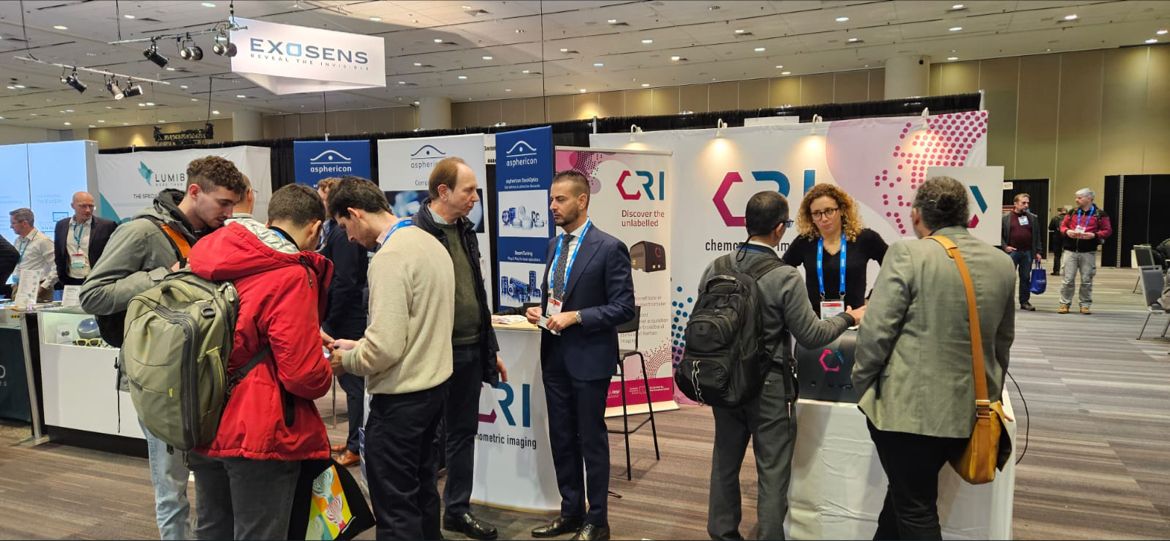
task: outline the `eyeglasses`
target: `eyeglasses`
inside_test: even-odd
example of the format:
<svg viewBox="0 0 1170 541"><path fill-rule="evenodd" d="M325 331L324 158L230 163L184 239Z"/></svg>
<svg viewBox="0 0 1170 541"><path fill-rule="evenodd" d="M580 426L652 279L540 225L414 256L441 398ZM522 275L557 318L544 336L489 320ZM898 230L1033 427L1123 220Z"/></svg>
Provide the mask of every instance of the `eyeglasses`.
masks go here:
<svg viewBox="0 0 1170 541"><path fill-rule="evenodd" d="M787 227L792 227L794 223L794 221L790 219L785 219L787 220L783 220L777 225L784 225Z"/></svg>
<svg viewBox="0 0 1170 541"><path fill-rule="evenodd" d="M812 211L811 215L813 219L832 218L838 212L839 208L829 208L821 211Z"/></svg>
<svg viewBox="0 0 1170 541"><path fill-rule="evenodd" d="M89 338L87 339L77 339L73 340L72 344L78 346L93 347L101 347L106 345L102 338Z"/></svg>

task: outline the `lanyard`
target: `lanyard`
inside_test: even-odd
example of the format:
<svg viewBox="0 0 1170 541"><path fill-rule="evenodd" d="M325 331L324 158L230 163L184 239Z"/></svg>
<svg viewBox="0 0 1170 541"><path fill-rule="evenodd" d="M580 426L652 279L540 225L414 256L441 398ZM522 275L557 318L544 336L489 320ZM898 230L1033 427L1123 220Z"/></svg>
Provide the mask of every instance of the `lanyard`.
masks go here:
<svg viewBox="0 0 1170 541"><path fill-rule="evenodd" d="M1096 212L1096 208L1094 203L1086 214L1083 209L1078 209L1075 218L1076 227L1081 227L1081 221L1082 215L1084 218L1084 225L1086 228L1089 224L1089 221Z"/></svg>
<svg viewBox="0 0 1170 541"><path fill-rule="evenodd" d="M843 232L841 239L840 250L839 252L840 268L839 298L844 299L846 288L846 261L847 239ZM817 271L820 294L823 301L825 296L825 291L823 271L823 238L818 238L817 251Z"/></svg>
<svg viewBox="0 0 1170 541"><path fill-rule="evenodd" d="M398 230L404 227L412 226L412 219L405 219L400 221L387 232L379 241L379 250L385 245L393 234Z"/></svg>
<svg viewBox="0 0 1170 541"><path fill-rule="evenodd" d="M587 233L591 226L591 220L587 220L580 236L576 239L577 242L570 254L566 263L564 288L567 290L567 288L572 268L580 248ZM563 240L566 233L561 234L561 241L558 241L556 250L552 264L549 270L549 278L551 279L556 276L556 266L561 254L564 244Z"/></svg>
<svg viewBox="0 0 1170 541"><path fill-rule="evenodd" d="M21 239L22 243L20 250L19 248L19 253L18 264L23 262L23 258L28 247L31 242L31 236Z"/></svg>
<svg viewBox="0 0 1170 541"><path fill-rule="evenodd" d="M80 252L82 249L81 240L84 232L85 223L79 223L73 225L73 234L77 248Z"/></svg>

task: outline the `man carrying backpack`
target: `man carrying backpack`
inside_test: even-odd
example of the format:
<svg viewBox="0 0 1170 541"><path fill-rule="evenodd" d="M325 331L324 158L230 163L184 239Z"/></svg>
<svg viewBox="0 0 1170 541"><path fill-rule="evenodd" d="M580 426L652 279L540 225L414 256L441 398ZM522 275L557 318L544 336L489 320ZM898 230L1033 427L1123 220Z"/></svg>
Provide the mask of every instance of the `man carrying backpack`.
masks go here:
<svg viewBox="0 0 1170 541"><path fill-rule="evenodd" d="M177 205L165 197L156 198L153 205L142 211L132 220L117 228L108 243L103 256L92 269L80 292L81 305L86 312L117 323L118 330L103 328L103 337L107 342L120 344L122 336L120 314L124 314L131 298L155 286L169 273L179 267L183 251L203 235L219 227L231 216L233 208L246 191L241 174L232 162L215 155L194 160L187 166L187 183L185 195ZM152 484L155 491L156 519L162 539L190 539L189 508L186 491L189 474L181 453L168 452L166 444L144 429L148 447Z"/></svg>
<svg viewBox="0 0 1170 541"><path fill-rule="evenodd" d="M197 505L196 537L200 539L284 539L288 531L292 501L303 460L328 460L330 453L327 430L312 400L325 395L331 386L332 372L323 353L318 332L332 269L330 261L314 252L325 216L317 191L296 183L275 191L268 206L268 226L252 219L232 220L228 225L203 239L191 252L190 267L195 274L209 281L232 281L238 293L239 306L228 370L229 379L240 382L231 390L213 442L195 449L189 460L195 474Z"/></svg>
<svg viewBox="0 0 1170 541"><path fill-rule="evenodd" d="M688 352L695 337L691 328L698 317L709 280L734 272L753 278L758 292L758 314L737 314L744 326L753 326L758 334L741 332L740 336L760 336L769 353L769 365L760 391L737 406L713 406L715 429L709 495L708 532L712 539L743 539L738 530L741 518L740 471L748 442L752 441L757 463L759 539L784 539L783 523L788 509L787 497L796 432L796 420L793 413L796 397L796 382L793 375L792 336L805 347L816 347L829 343L862 319L865 307L851 309L822 321L812 309L800 273L794 268L783 264L775 251L790 221L787 200L778 192L759 192L750 199L746 208L746 224L749 240L735 253L722 256L710 264L702 276L700 294L688 328ZM757 315L760 319L757 327L752 322ZM729 349L740 349L737 343ZM730 362L746 362L732 358Z"/></svg>

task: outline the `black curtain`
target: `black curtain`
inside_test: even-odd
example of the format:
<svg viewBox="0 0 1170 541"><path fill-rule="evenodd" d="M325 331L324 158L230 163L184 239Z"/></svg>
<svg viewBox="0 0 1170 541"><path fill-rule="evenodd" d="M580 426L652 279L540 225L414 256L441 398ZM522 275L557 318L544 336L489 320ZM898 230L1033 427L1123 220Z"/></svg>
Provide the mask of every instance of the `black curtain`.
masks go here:
<svg viewBox="0 0 1170 541"><path fill-rule="evenodd" d="M1156 245L1170 236L1170 215L1164 212L1165 201L1170 201L1170 175L1114 175L1105 177L1104 208L1110 218L1115 233L1102 246L1102 266L1133 267L1131 252L1134 245L1145 244Z"/></svg>

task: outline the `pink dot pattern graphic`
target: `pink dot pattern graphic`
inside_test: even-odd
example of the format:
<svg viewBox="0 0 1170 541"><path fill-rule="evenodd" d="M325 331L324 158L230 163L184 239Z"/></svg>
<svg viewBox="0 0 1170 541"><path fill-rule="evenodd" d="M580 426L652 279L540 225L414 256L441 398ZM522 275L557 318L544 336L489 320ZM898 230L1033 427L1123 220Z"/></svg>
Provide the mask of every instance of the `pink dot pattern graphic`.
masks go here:
<svg viewBox="0 0 1170 541"><path fill-rule="evenodd" d="M913 201L913 193L927 178L927 167L960 167L966 164L967 157L981 138L986 137L988 117L986 110L929 116L925 130L913 131L913 122L905 122L890 154L896 160L894 169L885 168L873 171L873 185L880 193L886 219L903 235L908 235L910 226L909 212Z"/></svg>

